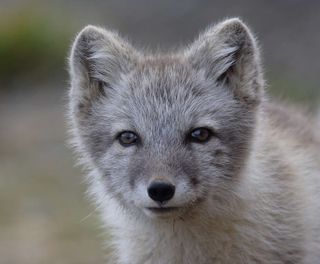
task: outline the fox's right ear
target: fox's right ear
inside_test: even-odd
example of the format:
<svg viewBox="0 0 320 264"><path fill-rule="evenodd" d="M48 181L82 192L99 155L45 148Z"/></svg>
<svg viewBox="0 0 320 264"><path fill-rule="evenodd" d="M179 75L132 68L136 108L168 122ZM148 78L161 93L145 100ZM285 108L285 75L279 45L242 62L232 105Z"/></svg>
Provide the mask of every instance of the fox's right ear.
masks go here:
<svg viewBox="0 0 320 264"><path fill-rule="evenodd" d="M69 70L71 82L71 88L70 95L72 99L77 99L83 102L90 101L95 97L102 94L105 95L107 87L112 87L115 82L121 80L121 75L127 73L133 67L137 60L137 51L129 44L118 36L118 34L95 26L87 26L78 34L72 46L69 62Z"/></svg>

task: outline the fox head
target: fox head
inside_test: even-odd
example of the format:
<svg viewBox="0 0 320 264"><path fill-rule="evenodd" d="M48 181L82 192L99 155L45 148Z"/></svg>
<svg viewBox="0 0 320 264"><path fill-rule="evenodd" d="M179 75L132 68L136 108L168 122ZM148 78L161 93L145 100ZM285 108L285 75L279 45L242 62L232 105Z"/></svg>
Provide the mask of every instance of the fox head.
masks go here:
<svg viewBox="0 0 320 264"><path fill-rule="evenodd" d="M230 19L206 29L192 44L173 54L145 54L133 47L116 33L94 26L87 26L77 36L72 47L69 63L70 67L71 88L69 94L71 123L75 144L85 163L94 172L91 181L99 185L100 197L108 197L130 212L143 212L147 215L171 217L208 209L207 203L214 203L210 208L218 214L226 210L225 205L232 198L241 179L241 172L246 164L256 122L256 115L263 92L263 81L257 44L250 31L239 19Z"/></svg>

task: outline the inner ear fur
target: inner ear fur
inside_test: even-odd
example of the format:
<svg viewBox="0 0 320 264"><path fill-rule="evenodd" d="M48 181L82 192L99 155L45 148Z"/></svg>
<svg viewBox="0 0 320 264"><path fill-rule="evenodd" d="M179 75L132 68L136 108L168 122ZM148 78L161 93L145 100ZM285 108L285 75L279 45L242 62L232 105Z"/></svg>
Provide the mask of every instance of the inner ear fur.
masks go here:
<svg viewBox="0 0 320 264"><path fill-rule="evenodd" d="M238 18L226 20L211 27L201 34L197 40L187 49L186 53L191 64L195 68L204 72L206 77L214 80L219 85L223 85L232 90L236 97L250 103L259 102L263 89L263 78L260 63L260 53L256 41L248 27Z"/></svg>
<svg viewBox="0 0 320 264"><path fill-rule="evenodd" d="M71 93L73 97L81 99L90 100L102 95L103 96L107 95L107 88L112 86L120 80L122 74L127 74L134 65L135 65L138 55L131 45L123 39L116 33L96 26L87 26L78 34L72 46L71 53L69 59L69 70L71 82Z"/></svg>

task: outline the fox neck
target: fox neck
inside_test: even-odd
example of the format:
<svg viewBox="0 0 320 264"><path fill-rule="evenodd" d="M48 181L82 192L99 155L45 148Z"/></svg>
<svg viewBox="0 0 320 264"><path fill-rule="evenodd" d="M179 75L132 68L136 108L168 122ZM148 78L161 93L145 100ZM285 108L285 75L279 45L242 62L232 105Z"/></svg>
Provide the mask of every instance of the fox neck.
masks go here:
<svg viewBox="0 0 320 264"><path fill-rule="evenodd" d="M245 222L240 213L227 216L219 217L210 214L209 210L202 210L202 213L197 212L193 215L187 215L179 219L155 219L149 218L143 215L133 217L129 217L118 207L110 220L110 213L106 220L111 227L112 232L114 239L112 242L119 257L119 263L147 263L212 263L216 259L212 257L224 255L224 261L231 256L231 249L235 241L243 241L240 234L237 230L236 223ZM209 207L210 205L202 204ZM110 205L107 206L110 210ZM243 245L247 244L244 241Z"/></svg>

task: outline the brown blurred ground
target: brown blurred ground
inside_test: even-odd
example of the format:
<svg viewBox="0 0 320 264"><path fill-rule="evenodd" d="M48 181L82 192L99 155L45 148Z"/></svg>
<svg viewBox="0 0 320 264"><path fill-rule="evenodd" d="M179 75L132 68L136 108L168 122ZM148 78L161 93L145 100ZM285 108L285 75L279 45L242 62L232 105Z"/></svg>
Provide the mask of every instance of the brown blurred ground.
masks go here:
<svg viewBox="0 0 320 264"><path fill-rule="evenodd" d="M262 45L269 87L275 96L312 106L318 105L320 96L319 61L320 33L320 1L289 0L279 1L198 1L194 0L180 1L149 1L145 0L131 1L16 1L8 1L0 0L0 264L43 264L102 263L104 256L101 245L103 236L96 213L90 214L94 209L84 198L85 187L79 168L75 168L71 151L66 147L65 104L65 95L67 87L66 58L69 46L74 34L87 24L99 24L115 29L132 39L134 43L152 48L166 49L190 41L200 29L225 17L240 16L252 26L257 34Z"/></svg>
<svg viewBox="0 0 320 264"><path fill-rule="evenodd" d="M47 91L31 95L23 100L14 98L1 102L0 131L0 237L0 263L4 264L17 263L34 264L39 263L101 263L102 255L98 224L95 215L87 217L93 209L89 207L83 198L84 186L78 170L73 167L73 160L70 152L65 145L64 108L60 96Z"/></svg>

